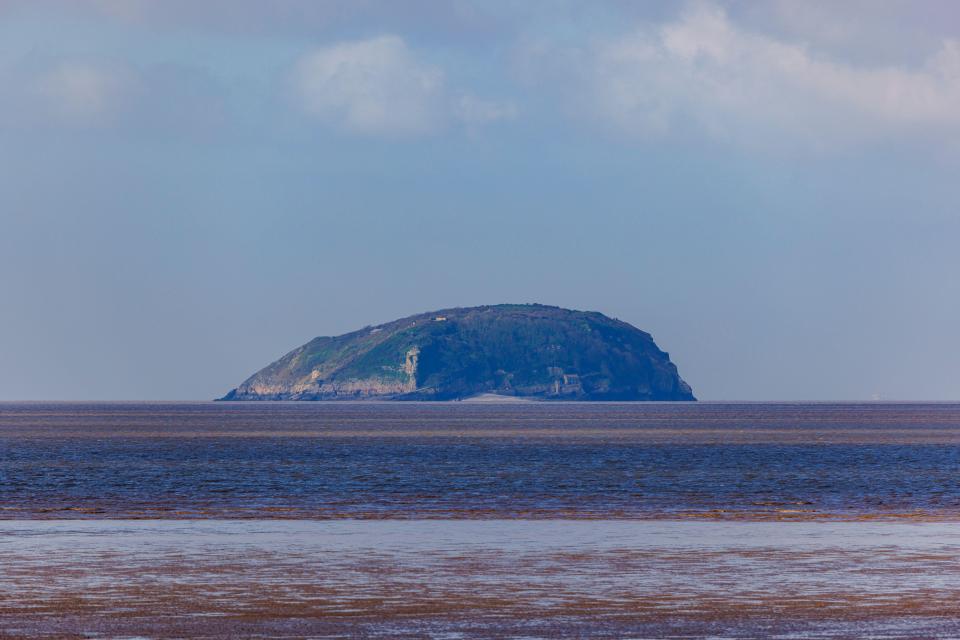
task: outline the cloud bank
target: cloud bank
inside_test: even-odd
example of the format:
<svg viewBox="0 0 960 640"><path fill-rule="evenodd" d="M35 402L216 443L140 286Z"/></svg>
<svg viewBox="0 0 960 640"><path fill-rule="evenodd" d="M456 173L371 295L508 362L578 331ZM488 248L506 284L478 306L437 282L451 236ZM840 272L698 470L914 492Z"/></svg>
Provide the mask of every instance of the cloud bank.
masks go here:
<svg viewBox="0 0 960 640"><path fill-rule="evenodd" d="M519 120L524 127L553 126L557 134L599 124L625 140L670 137L700 138L735 145L829 148L888 140L955 141L960 131L960 30L928 24L958 13L948 5L931 4L922 11L894 2L865 16L864 4L780 0L763 5L703 2L678 11L671 5L602 2L579 5L493 3L479 7L468 2L440 3L418 0L401 12L394 3L292 2L279 14L256 3L84 0L73 3L12 1L0 5L8 24L36 28L55 13L104 31L103 49L85 39L55 38L40 47L29 37L0 51L0 81L12 89L0 98L0 118L7 126L112 127L151 136L157 131L186 134L245 126L263 136L288 124L357 136L407 139L460 131L475 132L496 121ZM193 47L210 55L180 56ZM10 25L6 40L13 42L18 30Z"/></svg>
<svg viewBox="0 0 960 640"><path fill-rule="evenodd" d="M687 11L679 19L652 29L644 26L625 35L597 40L575 60L576 73L588 111L595 117L625 133L640 135L667 134L692 126L713 137L752 144L777 135L820 145L920 131L948 131L954 135L960 130L960 42L945 40L937 52L918 67L852 65L815 53L806 46L738 28L718 6L700 4Z"/></svg>

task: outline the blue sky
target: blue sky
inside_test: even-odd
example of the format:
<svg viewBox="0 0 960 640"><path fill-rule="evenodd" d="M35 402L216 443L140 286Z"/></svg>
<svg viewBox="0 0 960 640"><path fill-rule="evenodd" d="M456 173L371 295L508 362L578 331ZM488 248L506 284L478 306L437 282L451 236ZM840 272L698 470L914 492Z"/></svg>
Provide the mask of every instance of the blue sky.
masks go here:
<svg viewBox="0 0 960 640"><path fill-rule="evenodd" d="M537 302L605 312L651 332L703 400L960 399L960 251L960 149L960 12L954 2L780 1L756 2L392 2L117 0L0 2L0 399L200 399L218 396L261 366L316 335L335 334L429 309L501 302Z"/></svg>

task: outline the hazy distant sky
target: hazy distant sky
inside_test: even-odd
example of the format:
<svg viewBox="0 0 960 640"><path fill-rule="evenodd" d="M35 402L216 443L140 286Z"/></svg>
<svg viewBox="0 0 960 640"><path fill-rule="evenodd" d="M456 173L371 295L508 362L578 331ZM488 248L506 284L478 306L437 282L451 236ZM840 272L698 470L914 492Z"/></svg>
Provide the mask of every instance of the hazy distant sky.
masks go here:
<svg viewBox="0 0 960 640"><path fill-rule="evenodd" d="M913 0L674 2L458 1L0 0L0 399L205 399L220 395L258 368L314 336L336 334L429 309L501 302L537 302L605 312L651 332L701 399L960 399L960 3Z"/></svg>

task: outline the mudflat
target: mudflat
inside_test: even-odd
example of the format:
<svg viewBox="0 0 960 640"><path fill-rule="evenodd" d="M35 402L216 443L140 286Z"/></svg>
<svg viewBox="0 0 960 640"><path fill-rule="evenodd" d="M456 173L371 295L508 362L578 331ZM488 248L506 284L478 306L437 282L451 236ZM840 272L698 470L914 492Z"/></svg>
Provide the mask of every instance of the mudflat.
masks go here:
<svg viewBox="0 0 960 640"><path fill-rule="evenodd" d="M812 523L522 520L440 521L130 521L126 520L0 522L0 626L6 636L207 637L268 636L299 637L591 637L879 637L956 636L960 631L960 525L926 523Z"/></svg>

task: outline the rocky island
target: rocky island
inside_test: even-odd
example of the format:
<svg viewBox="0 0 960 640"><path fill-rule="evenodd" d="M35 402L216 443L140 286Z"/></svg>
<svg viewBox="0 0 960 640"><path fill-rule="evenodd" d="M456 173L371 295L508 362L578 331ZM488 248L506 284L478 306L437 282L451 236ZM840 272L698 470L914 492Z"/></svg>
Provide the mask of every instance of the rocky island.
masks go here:
<svg viewBox="0 0 960 640"><path fill-rule="evenodd" d="M317 337L251 376L221 400L331 400L356 399L423 400L455 400L485 394L554 400L695 401L691 388L682 380L667 353L659 349L650 334L603 314L532 304L456 308L420 314L335 337Z"/></svg>

